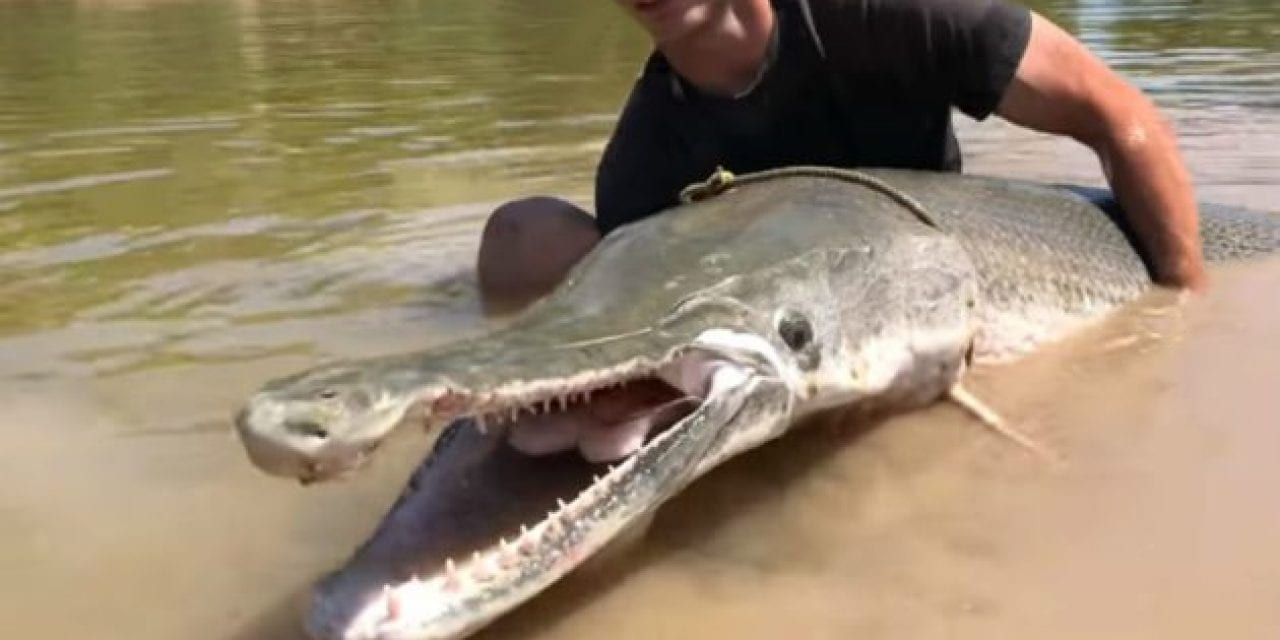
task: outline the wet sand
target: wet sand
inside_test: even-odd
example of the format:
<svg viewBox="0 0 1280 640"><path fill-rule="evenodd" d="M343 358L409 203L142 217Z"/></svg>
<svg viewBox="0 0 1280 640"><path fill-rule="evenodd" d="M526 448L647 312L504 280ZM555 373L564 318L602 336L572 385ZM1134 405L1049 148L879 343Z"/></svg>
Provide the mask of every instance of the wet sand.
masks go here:
<svg viewBox="0 0 1280 640"><path fill-rule="evenodd" d="M1274 392L1280 377L1280 297L1280 261L1219 273L1212 295L1179 308L1161 294L1106 324L1014 366L976 372L972 388L1005 416L1065 456L1063 465L1050 465L986 431L946 405L875 425L856 425L833 415L712 473L664 508L646 538L612 560L573 577L488 630L482 637L589 638L711 637L1016 638L1273 638L1280 632L1280 474L1280 396ZM424 437L406 437L366 474L343 484L305 489L260 475L250 467L227 430L224 415L264 378L298 368L303 359L285 357L237 364L191 366L81 381L27 381L3 386L5 447L0 459L0 570L10 587L0 602L0 619L16 638L297 638L298 594L310 579L339 561L368 532L428 444Z"/></svg>

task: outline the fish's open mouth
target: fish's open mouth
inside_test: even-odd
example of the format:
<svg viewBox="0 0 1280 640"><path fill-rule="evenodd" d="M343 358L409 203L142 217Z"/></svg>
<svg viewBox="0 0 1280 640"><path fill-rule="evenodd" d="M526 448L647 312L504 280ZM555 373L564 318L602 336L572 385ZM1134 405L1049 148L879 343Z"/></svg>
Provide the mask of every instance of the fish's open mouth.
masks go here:
<svg viewBox="0 0 1280 640"><path fill-rule="evenodd" d="M646 377L633 381L619 381L606 388L541 401L512 411L509 418L502 416L477 416L473 419L480 430L499 429L513 448L525 454L539 456L575 450L587 461L596 463L617 461L637 451L651 434L669 426L692 409L698 400L657 377Z"/></svg>
<svg viewBox="0 0 1280 640"><path fill-rule="evenodd" d="M584 560L655 502L651 494L664 492L671 478L688 472L679 450L705 422L713 377L731 369L741 379L742 368L721 360L686 354L631 378L613 377L585 392L531 395L519 406L490 401L474 405L498 410L470 412L459 403L460 417L447 429L374 536L347 567L318 583L307 625L315 637L345 639L454 637L490 619L474 615L476 610L502 610L496 603L524 599Z"/></svg>

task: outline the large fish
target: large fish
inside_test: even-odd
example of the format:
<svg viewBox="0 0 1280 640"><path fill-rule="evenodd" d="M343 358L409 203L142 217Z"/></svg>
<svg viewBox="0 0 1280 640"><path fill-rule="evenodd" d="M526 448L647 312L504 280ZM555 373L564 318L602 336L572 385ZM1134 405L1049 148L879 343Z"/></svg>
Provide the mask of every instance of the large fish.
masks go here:
<svg viewBox="0 0 1280 640"><path fill-rule="evenodd" d="M880 412L905 411L946 397L963 398L959 383L969 363L1008 361L1097 320L1152 287L1148 270L1119 219L1076 191L1019 181L890 170L854 172L816 168L794 168L710 183L693 195L702 198L619 230L604 239L555 291L497 332L418 353L331 364L268 384L250 400L236 421L251 460L270 473L316 482L351 472L402 422L449 427L370 540L316 587L306 626L318 639L452 639L466 635L541 591L706 471L737 454L778 437L809 414L842 404ZM1211 263L1280 251L1280 216L1206 205L1201 210L1205 254Z"/></svg>

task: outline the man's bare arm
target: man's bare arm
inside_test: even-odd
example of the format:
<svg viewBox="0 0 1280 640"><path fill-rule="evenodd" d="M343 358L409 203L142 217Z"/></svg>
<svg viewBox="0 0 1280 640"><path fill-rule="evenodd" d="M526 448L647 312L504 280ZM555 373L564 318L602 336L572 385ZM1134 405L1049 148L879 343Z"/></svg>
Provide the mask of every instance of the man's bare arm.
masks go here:
<svg viewBox="0 0 1280 640"><path fill-rule="evenodd" d="M1152 263L1157 279L1168 285L1200 290L1208 285L1199 238L1197 207L1190 177L1180 155L1174 133L1149 99L1063 30L1039 15L1033 15L1030 41L1015 76L996 111L1011 122L1037 130L1069 136L1095 150L1109 182Z"/></svg>

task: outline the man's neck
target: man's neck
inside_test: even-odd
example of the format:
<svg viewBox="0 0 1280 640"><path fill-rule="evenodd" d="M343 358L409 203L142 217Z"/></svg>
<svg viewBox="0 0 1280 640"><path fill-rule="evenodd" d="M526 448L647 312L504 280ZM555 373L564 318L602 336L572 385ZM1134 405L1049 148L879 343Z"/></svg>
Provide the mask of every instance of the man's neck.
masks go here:
<svg viewBox="0 0 1280 640"><path fill-rule="evenodd" d="M676 40L657 44L659 50L682 78L704 92L727 96L738 95L750 88L757 78L763 66L776 19L770 0L731 0L722 5L707 25Z"/></svg>

